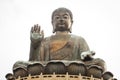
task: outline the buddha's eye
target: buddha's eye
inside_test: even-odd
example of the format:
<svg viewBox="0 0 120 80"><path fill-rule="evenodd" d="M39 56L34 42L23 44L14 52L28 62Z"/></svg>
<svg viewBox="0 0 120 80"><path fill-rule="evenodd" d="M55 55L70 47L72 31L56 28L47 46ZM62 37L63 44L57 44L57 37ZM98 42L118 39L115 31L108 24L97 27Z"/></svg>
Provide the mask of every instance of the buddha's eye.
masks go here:
<svg viewBox="0 0 120 80"><path fill-rule="evenodd" d="M68 16L66 15L65 14L64 19L68 19Z"/></svg>
<svg viewBox="0 0 120 80"><path fill-rule="evenodd" d="M55 19L60 19L60 17L58 16L56 16Z"/></svg>

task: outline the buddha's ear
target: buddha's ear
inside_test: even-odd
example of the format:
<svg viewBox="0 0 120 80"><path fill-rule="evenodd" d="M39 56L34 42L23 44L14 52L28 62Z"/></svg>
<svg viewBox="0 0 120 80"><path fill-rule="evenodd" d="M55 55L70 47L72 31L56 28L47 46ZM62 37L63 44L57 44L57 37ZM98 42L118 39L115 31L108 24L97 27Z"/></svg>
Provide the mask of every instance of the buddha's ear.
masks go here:
<svg viewBox="0 0 120 80"><path fill-rule="evenodd" d="M53 23L53 19L51 22L51 23L53 27L53 33L55 33L55 27Z"/></svg>
<svg viewBox="0 0 120 80"><path fill-rule="evenodd" d="M71 20L71 24L69 28L69 32L72 33L72 28L73 20Z"/></svg>

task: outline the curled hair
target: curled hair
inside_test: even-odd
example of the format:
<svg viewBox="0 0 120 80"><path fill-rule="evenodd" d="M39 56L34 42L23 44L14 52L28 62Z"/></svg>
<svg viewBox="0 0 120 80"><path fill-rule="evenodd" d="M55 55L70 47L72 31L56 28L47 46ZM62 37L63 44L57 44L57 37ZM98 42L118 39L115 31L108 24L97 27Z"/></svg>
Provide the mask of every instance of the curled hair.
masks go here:
<svg viewBox="0 0 120 80"><path fill-rule="evenodd" d="M59 8L53 11L52 16L52 21L53 19L53 18L56 12L60 11L64 11L68 13L69 13L69 14L71 18L71 20L73 20L73 16L71 11L69 9L62 7L60 8Z"/></svg>

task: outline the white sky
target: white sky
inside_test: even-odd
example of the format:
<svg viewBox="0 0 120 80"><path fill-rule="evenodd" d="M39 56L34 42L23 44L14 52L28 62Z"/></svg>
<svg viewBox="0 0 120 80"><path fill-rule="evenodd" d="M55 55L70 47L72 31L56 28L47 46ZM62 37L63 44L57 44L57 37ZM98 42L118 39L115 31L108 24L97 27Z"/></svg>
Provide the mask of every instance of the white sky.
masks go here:
<svg viewBox="0 0 120 80"><path fill-rule="evenodd" d="M52 34L51 15L53 11L54 10L59 7L65 7L69 9L73 12L74 20L72 32L73 34L78 35L84 37L88 44L91 50L94 50L96 53L96 58L100 58L104 59L107 65L107 70L112 72L118 80L120 79L120 66L119 62L120 58L120 46L119 48L120 42L120 29L119 31L120 23L120 0L0 0L0 55L1 53L0 60L0 65L1 63L0 72L0 80L5 80L5 77L4 77L7 73L12 72L12 67L15 62L19 60L27 61L29 56L30 44L30 31L31 27L35 24L40 24L45 33L45 36L48 36Z"/></svg>

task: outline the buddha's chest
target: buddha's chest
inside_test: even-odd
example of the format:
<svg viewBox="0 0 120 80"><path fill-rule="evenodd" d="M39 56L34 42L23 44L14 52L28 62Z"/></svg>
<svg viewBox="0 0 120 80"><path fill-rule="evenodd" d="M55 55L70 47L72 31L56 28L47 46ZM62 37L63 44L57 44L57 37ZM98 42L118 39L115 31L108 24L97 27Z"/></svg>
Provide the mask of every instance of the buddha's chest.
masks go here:
<svg viewBox="0 0 120 80"><path fill-rule="evenodd" d="M49 47L50 46L49 50L50 48L50 59L53 60L68 60L72 58L73 54L74 42L72 41L70 36L65 37L67 36L58 37L54 36L51 40L50 43Z"/></svg>

